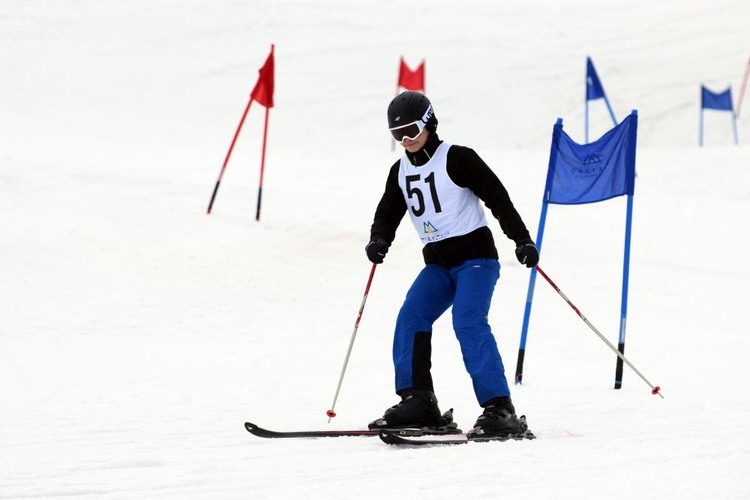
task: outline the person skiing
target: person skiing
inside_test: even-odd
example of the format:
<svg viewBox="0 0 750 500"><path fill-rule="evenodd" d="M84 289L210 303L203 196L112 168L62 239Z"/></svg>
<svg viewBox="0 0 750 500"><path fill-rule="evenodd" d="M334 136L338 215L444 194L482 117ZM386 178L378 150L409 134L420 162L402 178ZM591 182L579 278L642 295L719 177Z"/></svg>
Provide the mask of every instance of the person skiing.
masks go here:
<svg viewBox="0 0 750 500"><path fill-rule="evenodd" d="M474 150L442 141L436 131L438 123L431 101L421 92L405 91L391 101L387 110L388 125L393 138L404 147L405 153L390 169L383 194L376 209L366 250L367 257L374 264L382 264L401 221L407 211L423 245L424 267L411 285L397 317L393 343L396 394L402 399L399 403L387 409L382 417L370 423L368 428L439 427L443 424L431 376L431 340L433 323L452 305L452 323L478 403L484 409L470 433L477 435L523 436L527 429L525 417L518 418L511 398L502 360L488 320L490 304L500 269L499 257L482 205L482 201L498 221L504 234L516 243L515 255L529 269L538 263L539 253L522 219L514 207L507 191L498 178Z"/></svg>

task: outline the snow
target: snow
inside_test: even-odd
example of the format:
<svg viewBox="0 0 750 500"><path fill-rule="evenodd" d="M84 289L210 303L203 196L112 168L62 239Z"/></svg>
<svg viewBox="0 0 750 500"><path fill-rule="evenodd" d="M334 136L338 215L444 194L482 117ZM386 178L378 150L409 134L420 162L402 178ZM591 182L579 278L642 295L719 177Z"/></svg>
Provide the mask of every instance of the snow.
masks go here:
<svg viewBox="0 0 750 500"><path fill-rule="evenodd" d="M744 384L748 353L746 219L750 205L750 119L745 111L738 120L740 146L733 145L730 116L706 111L705 148L698 148L699 85L721 90L731 83L736 101L747 60L750 5L744 0L702 2L630 0L508 1L186 1L9 0L0 15L0 467L0 498L514 498L750 498L750 394ZM413 66L426 59L427 84L445 140L474 147L503 180L532 234L536 234L552 126L559 116L573 139L583 142L585 57L591 55L618 119L638 108L640 120L626 356L666 397L651 396L649 387L626 367L622 390L613 390L615 356L542 279L537 282L522 385L512 386L514 402L539 440L418 449L394 449L373 438L273 441L248 435L244 421L280 430L361 428L395 402L390 355L392 330L401 299L422 264L418 241L407 222L374 278L332 423L327 418L370 268L363 251L388 168L399 154L391 150L384 120L401 54ZM549 208L541 266L598 329L616 344L619 318L625 199L586 206ZM489 319L513 379L529 272L514 260L512 243L494 226L503 268ZM480 413L446 315L434 326L433 371L439 402L467 429ZM210 215L205 210L227 148L272 42L276 48L276 107L271 110L261 222L254 221L264 109L253 104ZM612 126L603 101L590 102L592 138Z"/></svg>

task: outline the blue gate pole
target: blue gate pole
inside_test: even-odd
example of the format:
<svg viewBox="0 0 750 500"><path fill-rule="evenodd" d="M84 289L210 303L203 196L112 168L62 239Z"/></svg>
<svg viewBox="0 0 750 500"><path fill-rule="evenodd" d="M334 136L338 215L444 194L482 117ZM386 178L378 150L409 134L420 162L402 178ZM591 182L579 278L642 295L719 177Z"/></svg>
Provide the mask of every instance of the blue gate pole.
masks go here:
<svg viewBox="0 0 750 500"><path fill-rule="evenodd" d="M603 97L611 117L613 121L614 126L617 126L618 124L611 106L609 100L605 94Z"/></svg>
<svg viewBox="0 0 750 500"><path fill-rule="evenodd" d="M704 111L702 97L701 99L701 106L699 118L699 146L703 148L703 121Z"/></svg>
<svg viewBox="0 0 750 500"><path fill-rule="evenodd" d="M541 255L544 230L548 206L548 202L556 161L556 151L562 129L562 119L558 118L553 129L553 135L551 143L550 157L541 212L536 241L535 242L538 250ZM523 376L523 369L528 330L537 272L536 268L532 268L530 274L519 348L515 376L515 384L521 384Z"/></svg>
<svg viewBox="0 0 750 500"><path fill-rule="evenodd" d="M523 321L518 355L515 376L515 384L521 384L523 376L523 368L528 330L537 273L536 268L532 268L530 274ZM536 242L537 247L541 255L541 248L548 204L546 200L543 202Z"/></svg>
<svg viewBox="0 0 750 500"><path fill-rule="evenodd" d="M635 121L629 132L629 149L627 152L627 203L623 267L621 311L618 349L622 356L618 356L616 368L615 381L614 389L620 389L622 385L623 365L622 357L624 357L627 321L627 313L629 282L630 254L631 246L633 201L635 182L635 163L638 117L637 110L632 110L631 115Z"/></svg>
<svg viewBox="0 0 750 500"><path fill-rule="evenodd" d="M622 288L621 312L618 347L619 352L624 355L625 347L627 319L627 312L628 296L631 239L633 200L633 195L627 195L627 202L626 226L625 235L625 243ZM615 380L614 389L620 389L622 384L623 366L622 358L617 357Z"/></svg>

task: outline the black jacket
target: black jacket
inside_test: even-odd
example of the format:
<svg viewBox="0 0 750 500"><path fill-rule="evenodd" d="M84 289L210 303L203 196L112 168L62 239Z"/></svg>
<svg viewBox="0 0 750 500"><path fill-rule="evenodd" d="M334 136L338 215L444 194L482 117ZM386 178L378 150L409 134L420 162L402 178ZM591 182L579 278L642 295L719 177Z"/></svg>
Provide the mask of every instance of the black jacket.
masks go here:
<svg viewBox="0 0 750 500"><path fill-rule="evenodd" d="M529 233L519 214L514 207L507 191L496 175L478 155L474 150L466 147L453 145L449 150L447 156L447 172L452 181L458 186L468 188L482 200L500 224L501 228L505 235L517 244L524 240L530 240ZM452 267L470 259L481 258L499 258L491 231L488 227L484 226L462 236L452 237L425 245L423 251L425 264L437 264L446 267ZM406 202L398 182L399 159L391 168L387 179L384 193L377 207L371 229L371 239L381 237L390 243L395 239L396 231L407 210ZM413 153L405 153L411 163L418 166L427 163L441 142L436 133L432 132L423 150Z"/></svg>

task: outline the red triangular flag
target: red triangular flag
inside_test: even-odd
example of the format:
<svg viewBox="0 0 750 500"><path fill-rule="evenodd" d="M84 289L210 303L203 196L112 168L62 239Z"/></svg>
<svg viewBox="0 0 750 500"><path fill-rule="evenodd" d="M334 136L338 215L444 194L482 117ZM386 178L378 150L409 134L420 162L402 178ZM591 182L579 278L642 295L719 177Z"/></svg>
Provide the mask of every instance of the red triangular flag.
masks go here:
<svg viewBox="0 0 750 500"><path fill-rule="evenodd" d="M402 57L401 59L398 82L399 86L405 89L415 91L422 91L425 89L424 76L425 63L424 61L413 71L406 65Z"/></svg>
<svg viewBox="0 0 750 500"><path fill-rule="evenodd" d="M268 108L275 106L273 101L274 87L274 45L272 45L270 53L262 68L259 71L259 78L254 89L251 93L251 97L260 104Z"/></svg>

